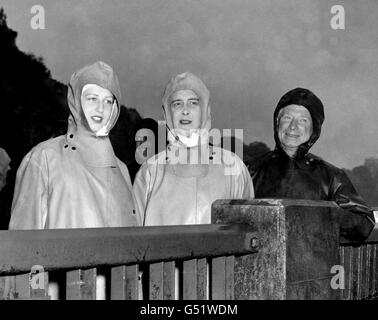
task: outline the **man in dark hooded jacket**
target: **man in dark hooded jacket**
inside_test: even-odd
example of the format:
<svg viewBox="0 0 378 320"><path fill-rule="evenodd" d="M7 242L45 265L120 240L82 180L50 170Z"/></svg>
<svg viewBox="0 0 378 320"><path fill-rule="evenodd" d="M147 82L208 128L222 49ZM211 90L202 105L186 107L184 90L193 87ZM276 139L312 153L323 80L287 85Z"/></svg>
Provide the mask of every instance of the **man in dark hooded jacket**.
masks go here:
<svg viewBox="0 0 378 320"><path fill-rule="evenodd" d="M344 171L330 164L318 157L308 152L311 147L319 138L324 117L323 103L311 91L301 88L296 88L286 93L279 101L274 113L274 136L276 144L275 150L268 152L255 163L252 169L252 174L256 198L284 198L318 200L334 201L343 209L347 210L348 215L341 218L341 235L352 240L363 240L368 236L375 224L373 212L364 202L358 194Z"/></svg>

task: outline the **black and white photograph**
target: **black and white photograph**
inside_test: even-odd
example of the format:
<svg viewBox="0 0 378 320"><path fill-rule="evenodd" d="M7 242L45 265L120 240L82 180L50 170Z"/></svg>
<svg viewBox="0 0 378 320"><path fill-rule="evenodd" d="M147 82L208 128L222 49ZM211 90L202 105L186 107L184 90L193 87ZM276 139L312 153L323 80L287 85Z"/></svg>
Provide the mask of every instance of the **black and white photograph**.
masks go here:
<svg viewBox="0 0 378 320"><path fill-rule="evenodd" d="M252 300L378 300L378 0L0 0L0 7L0 210L0 300L134 300L129 316L136 319L201 318L205 316L235 318L247 312Z"/></svg>

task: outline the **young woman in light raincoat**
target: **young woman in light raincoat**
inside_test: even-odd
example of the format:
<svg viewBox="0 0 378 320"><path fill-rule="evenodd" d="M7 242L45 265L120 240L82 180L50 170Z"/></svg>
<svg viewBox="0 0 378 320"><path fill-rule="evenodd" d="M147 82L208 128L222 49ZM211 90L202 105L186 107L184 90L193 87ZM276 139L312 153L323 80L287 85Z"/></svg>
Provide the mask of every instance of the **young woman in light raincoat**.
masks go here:
<svg viewBox="0 0 378 320"><path fill-rule="evenodd" d="M204 224L211 223L211 203L217 199L231 199L250 198L254 197L253 185L249 172L240 158L231 152L221 148L209 145L208 134L211 126L210 95L208 90L202 81L192 73L182 73L171 79L166 88L162 99L164 114L168 131L168 137L169 143L166 150L151 158L143 164L136 176L133 187L141 220L145 226L160 225ZM185 163L175 157L178 153L183 154L188 161ZM227 167L231 162L232 168Z"/></svg>
<svg viewBox="0 0 378 320"><path fill-rule="evenodd" d="M108 134L116 122L120 112L120 104L121 94L117 77L112 68L103 62L96 62L81 69L72 75L68 90L68 103L70 111L67 134L42 142L32 149L24 158L17 172L16 182L9 229L40 229L138 226L134 196L128 170L125 164L115 156Z"/></svg>

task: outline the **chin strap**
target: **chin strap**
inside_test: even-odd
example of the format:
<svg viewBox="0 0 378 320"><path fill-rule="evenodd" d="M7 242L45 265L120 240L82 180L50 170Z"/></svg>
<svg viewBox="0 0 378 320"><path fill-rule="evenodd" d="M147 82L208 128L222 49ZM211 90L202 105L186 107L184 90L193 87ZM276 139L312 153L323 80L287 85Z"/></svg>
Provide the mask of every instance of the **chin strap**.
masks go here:
<svg viewBox="0 0 378 320"><path fill-rule="evenodd" d="M188 147L194 147L198 145L199 143L199 136L198 132L194 132L189 136L191 137L187 137L178 133L176 137L184 144Z"/></svg>
<svg viewBox="0 0 378 320"><path fill-rule="evenodd" d="M110 128L112 124L113 120L114 112L116 108L116 103L114 102L112 106L111 115L110 113L109 119L106 125L105 125L100 129L96 132L95 133L96 137L101 137L108 136L110 131Z"/></svg>
<svg viewBox="0 0 378 320"><path fill-rule="evenodd" d="M206 129L202 129L194 130L193 131L189 137L184 134L177 132L176 133L174 129L173 130L169 130L168 135L168 139L171 143L175 144L176 143L180 143L188 148L190 148L205 144L208 144L209 140L209 134L207 130Z"/></svg>
<svg viewBox="0 0 378 320"><path fill-rule="evenodd" d="M101 137L108 136L109 132L107 130L107 126L102 127L99 131L95 132L96 137Z"/></svg>

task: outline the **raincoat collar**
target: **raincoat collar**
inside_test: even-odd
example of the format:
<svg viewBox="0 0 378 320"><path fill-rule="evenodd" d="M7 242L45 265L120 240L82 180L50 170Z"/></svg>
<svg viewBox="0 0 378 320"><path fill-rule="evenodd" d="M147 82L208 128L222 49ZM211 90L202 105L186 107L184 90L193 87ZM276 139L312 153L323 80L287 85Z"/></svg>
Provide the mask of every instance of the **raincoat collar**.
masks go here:
<svg viewBox="0 0 378 320"><path fill-rule="evenodd" d="M318 164L321 159L321 158L318 157L308 152L306 154L300 153L299 155L297 151L296 156L292 158L286 154L286 153L282 148L278 148L276 147L271 153L271 158L275 159L279 159L279 162L281 166L287 170L287 168L292 167L294 170L296 167L304 170L308 170L309 168L313 168L314 166Z"/></svg>
<svg viewBox="0 0 378 320"><path fill-rule="evenodd" d="M117 165L117 160L112 146L110 140L108 136L102 137L97 137L91 132L79 126L76 126L71 115L69 121L68 131L66 135L66 139L72 150L79 153L81 158L87 165L95 167L108 167Z"/></svg>

